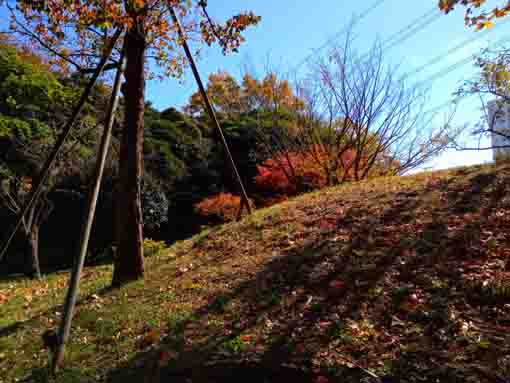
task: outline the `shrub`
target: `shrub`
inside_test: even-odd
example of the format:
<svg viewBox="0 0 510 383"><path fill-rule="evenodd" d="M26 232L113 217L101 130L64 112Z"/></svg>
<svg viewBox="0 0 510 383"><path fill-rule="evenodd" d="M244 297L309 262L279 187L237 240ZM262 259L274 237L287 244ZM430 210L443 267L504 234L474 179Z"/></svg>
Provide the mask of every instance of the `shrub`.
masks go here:
<svg viewBox="0 0 510 383"><path fill-rule="evenodd" d="M255 183L259 189L267 194L272 198L276 196L291 196L303 192L321 188L330 185L339 183L342 180L350 180L352 177L352 167L355 157L353 151L347 151L341 155L340 159L333 158L333 154L327 151L324 147L317 145L313 145L305 151L299 152L283 152L263 162L258 168L258 174L255 178Z"/></svg>
<svg viewBox="0 0 510 383"><path fill-rule="evenodd" d="M365 155L358 156L355 150L351 149L338 153L334 147L315 144L299 152L281 152L257 166L258 174L255 178L255 185L264 196L262 204L266 206L275 201L280 201L300 193L335 185L345 182L357 180L360 174L367 178L389 173L393 167L394 163L388 164L383 156L373 164L369 164Z"/></svg>
<svg viewBox="0 0 510 383"><path fill-rule="evenodd" d="M203 217L207 220L207 223L215 223L231 221L236 219L241 205L241 198L232 194L223 192L216 195L206 198L194 206L199 215ZM248 202L252 205L252 201Z"/></svg>
<svg viewBox="0 0 510 383"><path fill-rule="evenodd" d="M145 176L142 183L142 200L144 224L144 230L154 233L158 231L167 219L167 214L169 206L169 202L166 196L161 182L154 178Z"/></svg>
<svg viewBox="0 0 510 383"><path fill-rule="evenodd" d="M163 241L157 241L150 239L145 239L143 244L144 250L144 256L147 257L155 256L160 254L166 250L167 246L165 242Z"/></svg>
<svg viewBox="0 0 510 383"><path fill-rule="evenodd" d="M284 152L263 162L262 165L257 166L258 174L255 178L255 183L260 190L274 197L276 195L291 196L303 191L319 188L325 186L326 180L319 168L309 153Z"/></svg>

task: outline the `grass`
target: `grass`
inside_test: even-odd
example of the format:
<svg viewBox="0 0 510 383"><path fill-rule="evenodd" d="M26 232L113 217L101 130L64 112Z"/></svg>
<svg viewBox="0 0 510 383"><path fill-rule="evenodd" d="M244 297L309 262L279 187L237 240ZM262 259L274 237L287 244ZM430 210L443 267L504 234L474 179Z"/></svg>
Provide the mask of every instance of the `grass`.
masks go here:
<svg viewBox="0 0 510 383"><path fill-rule="evenodd" d="M85 269L81 289L81 299L74 318L71 340L67 347L66 366L58 382L108 381L139 382L162 351L169 356L161 375L227 361L274 366L296 366L310 374L319 374L350 383L376 375L404 382L434 381L463 382L492 382L510 378L510 165L472 167L410 176L381 178L315 192L257 212L241 221L213 228L147 258L145 279L116 290L107 289L113 272L109 265ZM42 347L41 335L60 321L68 273L56 273L36 282L23 279L0 280L0 382L10 383L29 378L35 383L53 380L47 375L48 351Z"/></svg>

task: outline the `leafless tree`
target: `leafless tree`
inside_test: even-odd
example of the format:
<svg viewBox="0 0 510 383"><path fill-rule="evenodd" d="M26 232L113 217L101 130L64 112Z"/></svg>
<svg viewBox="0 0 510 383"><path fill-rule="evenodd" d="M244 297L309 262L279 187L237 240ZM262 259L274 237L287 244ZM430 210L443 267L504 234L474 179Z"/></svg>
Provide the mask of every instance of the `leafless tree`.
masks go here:
<svg viewBox="0 0 510 383"><path fill-rule="evenodd" d="M281 168L291 173L296 173L291 159L297 156L284 156L288 152L298 153L314 160L330 186L349 180L360 180L374 175L401 174L419 167L446 149L452 113L446 121L438 126L434 125L434 115L427 112L427 91L421 87L406 84L398 72L398 67L388 64L385 60L383 48L376 41L366 54L360 55L355 51L352 37L349 33L342 44L332 45L326 57L317 57L310 65L310 74L296 85L296 94L304 103L292 113L298 117L288 124L290 129L285 128L280 108L276 104L271 111L275 117L271 134L261 134L261 147L265 149L267 155L282 161Z"/></svg>

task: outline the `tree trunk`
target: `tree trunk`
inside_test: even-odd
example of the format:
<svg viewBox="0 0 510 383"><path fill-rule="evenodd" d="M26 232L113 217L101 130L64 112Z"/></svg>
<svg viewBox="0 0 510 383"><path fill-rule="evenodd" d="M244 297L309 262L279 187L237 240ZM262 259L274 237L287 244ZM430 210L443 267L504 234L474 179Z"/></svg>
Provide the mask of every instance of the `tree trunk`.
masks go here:
<svg viewBox="0 0 510 383"><path fill-rule="evenodd" d="M32 224L29 232L26 233L27 239L27 274L30 278L35 279L41 279L41 273L39 259L39 226L36 224Z"/></svg>
<svg viewBox="0 0 510 383"><path fill-rule="evenodd" d="M118 200L117 227L119 227L117 240L118 246L112 285L117 286L143 277L144 268L143 249L143 219L141 205L141 183L143 160L144 106L145 108L144 93L145 87L144 66L146 43L143 33L143 27L140 23L130 29L126 34L126 58L127 62L125 74L126 81L123 85L123 90L125 102L125 116L124 129L121 144L119 174L120 172Z"/></svg>

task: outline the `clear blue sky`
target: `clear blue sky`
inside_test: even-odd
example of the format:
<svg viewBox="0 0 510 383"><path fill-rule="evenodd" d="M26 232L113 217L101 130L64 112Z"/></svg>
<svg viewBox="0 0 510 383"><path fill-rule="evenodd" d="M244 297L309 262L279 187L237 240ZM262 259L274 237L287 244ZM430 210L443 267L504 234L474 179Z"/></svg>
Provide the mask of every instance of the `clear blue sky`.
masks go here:
<svg viewBox="0 0 510 383"><path fill-rule="evenodd" d="M205 80L210 72L225 70L240 76L243 66L248 63L257 71L262 71L269 58L272 65L284 72L292 68L313 51L335 36L353 17L374 5L376 0L343 1L339 0L317 0L313 2L302 0L209 0L210 15L221 20L242 10L252 10L263 18L260 25L246 33L247 40L238 54L223 56L218 47L204 49L198 62L199 70ZM405 72L426 63L439 55L444 56L449 49L468 39L473 40L470 44L443 59L409 80L416 81L423 80L434 74L479 51L484 46L510 36L510 22L495 28L484 36L465 27L463 23L463 9L459 9L447 16L437 13L432 22L405 42L386 52L388 60L401 64ZM380 0L380 5L355 26L356 45L361 52L378 37L384 40L420 16L426 14L437 6L437 0ZM147 97L159 110L171 106L180 108L197 88L189 71L182 84L172 79L150 81L147 85ZM431 83L430 107L434 108L448 100L463 80L469 79L476 69L469 63ZM491 152L459 152L451 151L436 160L429 166L440 168L490 161ZM480 115L480 104L476 99L460 104L454 123L460 124L477 120ZM0 11L0 17L5 21L5 12Z"/></svg>
<svg viewBox="0 0 510 383"><path fill-rule="evenodd" d="M313 2L301 0L220 0L210 0L209 7L215 18L223 19L241 10L252 10L262 17L260 25L247 33L247 41L236 55L223 56L217 47L204 50L198 63L200 71L204 79L212 72L223 68L236 75L241 74L243 65L249 63L256 70L262 71L270 56L270 63L282 71L290 69L326 41L333 38L356 15L371 7L377 0L342 1L338 0L317 0ZM387 51L387 58L393 62L401 64L404 70L416 68L439 55L444 55L451 48L471 38L471 43L421 72L409 80L416 81L423 80L436 73L477 52L489 43L495 43L510 34L510 23L496 27L485 35L466 28L463 22L463 8L448 15L430 16L433 21L405 42ZM378 37L383 40L400 30L412 21L437 7L437 0L384 0L377 8L366 16L355 28L356 43L361 51ZM189 72L183 85L173 80L149 82L147 91L148 97L157 108L184 105L196 87ZM440 105L449 99L460 83L474 73L474 66L469 63L431 83L430 108ZM431 163L430 168L441 168L485 162L491 160L491 152L465 152L449 151ZM473 100L461 104L456 115L455 123L459 124L476 120L480 115L480 102ZM420 18L424 23L429 19Z"/></svg>

